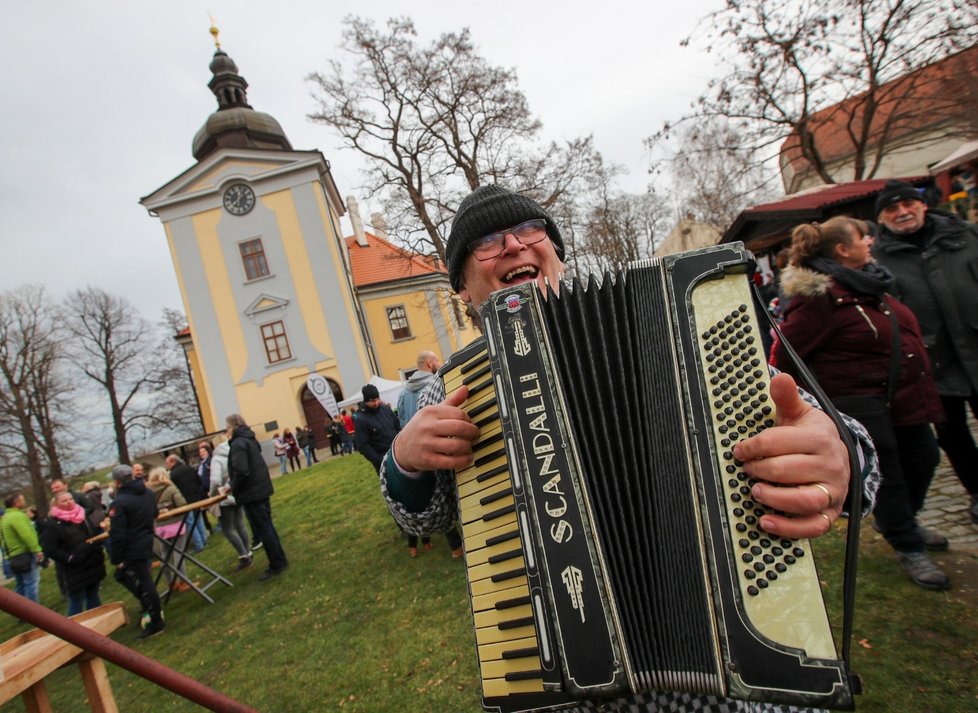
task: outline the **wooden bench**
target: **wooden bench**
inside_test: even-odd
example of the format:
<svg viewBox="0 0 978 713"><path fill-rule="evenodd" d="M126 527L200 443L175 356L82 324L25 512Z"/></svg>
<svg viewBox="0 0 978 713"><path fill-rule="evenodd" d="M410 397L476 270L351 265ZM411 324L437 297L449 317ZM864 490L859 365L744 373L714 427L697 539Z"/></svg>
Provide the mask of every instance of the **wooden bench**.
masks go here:
<svg viewBox="0 0 978 713"><path fill-rule="evenodd" d="M78 663L91 708L94 713L118 713L103 660L67 642L39 629L31 629L0 644L0 664L3 676L0 682L0 705L20 694L28 713L53 713L44 680L52 672L71 663ZM99 607L71 617L74 621L103 635L107 635L128 623L128 617L121 601Z"/></svg>

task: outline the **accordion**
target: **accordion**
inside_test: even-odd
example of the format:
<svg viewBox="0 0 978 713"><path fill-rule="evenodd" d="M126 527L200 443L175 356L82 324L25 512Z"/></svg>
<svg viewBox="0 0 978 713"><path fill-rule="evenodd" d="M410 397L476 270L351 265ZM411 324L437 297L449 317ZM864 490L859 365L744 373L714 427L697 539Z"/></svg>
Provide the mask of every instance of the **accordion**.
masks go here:
<svg viewBox="0 0 978 713"><path fill-rule="evenodd" d="M449 393L464 384L470 393L462 407L481 429L473 464L455 475L485 709L504 711L538 710L650 691L672 691L850 710L854 704L848 670L836 651L808 541L773 537L758 527L766 508L751 500L751 481L731 452L736 442L775 424L774 406L768 395L769 377L749 287L750 254L738 243L634 263L626 271L545 295L532 283L496 291L481 309L486 336L452 356L440 372Z"/></svg>

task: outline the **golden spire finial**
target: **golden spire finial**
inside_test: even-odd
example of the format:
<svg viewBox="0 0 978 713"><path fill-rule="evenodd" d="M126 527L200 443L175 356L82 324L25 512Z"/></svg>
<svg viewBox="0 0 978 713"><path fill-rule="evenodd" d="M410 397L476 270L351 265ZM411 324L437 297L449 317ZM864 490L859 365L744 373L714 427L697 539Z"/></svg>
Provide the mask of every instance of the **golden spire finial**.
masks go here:
<svg viewBox="0 0 978 713"><path fill-rule="evenodd" d="M215 43L216 49L220 50L220 43L218 38L219 30L216 25L216 21L213 15L209 14L211 22L211 26L209 30L210 34L212 34Z"/></svg>

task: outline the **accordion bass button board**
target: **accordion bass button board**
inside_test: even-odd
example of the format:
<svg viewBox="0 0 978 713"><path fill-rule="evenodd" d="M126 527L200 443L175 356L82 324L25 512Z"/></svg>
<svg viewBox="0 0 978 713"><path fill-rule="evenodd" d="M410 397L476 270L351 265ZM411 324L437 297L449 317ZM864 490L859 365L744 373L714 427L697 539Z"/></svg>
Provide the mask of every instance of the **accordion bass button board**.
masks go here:
<svg viewBox="0 0 978 713"><path fill-rule="evenodd" d="M634 263L625 271L545 295L531 283L495 292L481 310L487 336L452 356L441 371L448 394L464 384L470 392L463 408L481 430L471 466L457 473L458 501L485 708L510 712L558 708L573 701L613 699L630 692L675 691L808 706L852 709L847 667L837 657L809 542L772 537L758 526L767 508L751 500L751 481L733 455L734 444L775 424L776 412L768 390L769 377L749 288L749 253L738 243Z"/></svg>

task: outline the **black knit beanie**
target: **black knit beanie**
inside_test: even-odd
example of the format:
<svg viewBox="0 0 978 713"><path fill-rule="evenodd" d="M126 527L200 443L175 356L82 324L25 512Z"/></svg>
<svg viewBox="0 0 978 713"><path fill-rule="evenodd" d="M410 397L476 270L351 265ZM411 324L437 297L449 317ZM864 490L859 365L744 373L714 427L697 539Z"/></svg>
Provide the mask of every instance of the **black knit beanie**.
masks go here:
<svg viewBox="0 0 978 713"><path fill-rule="evenodd" d="M915 200L924 201L922 195L915 187L908 183L897 180L888 180L878 195L875 205L876 215L879 216L883 209L888 206L904 200Z"/></svg>
<svg viewBox="0 0 978 713"><path fill-rule="evenodd" d="M530 198L496 185L485 185L476 189L461 202L454 217L446 248L446 253L450 283L455 292L459 290L464 265L472 243L495 231L515 226L526 221L539 218L546 220L546 231L554 245L558 258L564 260L564 245L558 229L550 215L538 204Z"/></svg>

